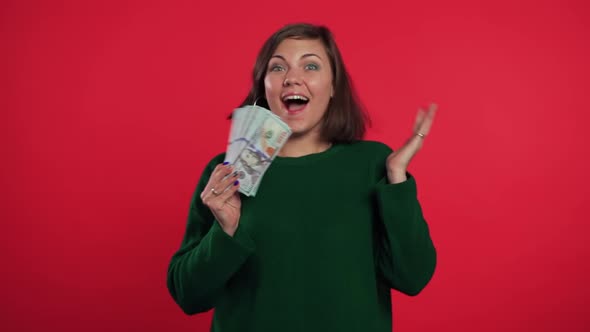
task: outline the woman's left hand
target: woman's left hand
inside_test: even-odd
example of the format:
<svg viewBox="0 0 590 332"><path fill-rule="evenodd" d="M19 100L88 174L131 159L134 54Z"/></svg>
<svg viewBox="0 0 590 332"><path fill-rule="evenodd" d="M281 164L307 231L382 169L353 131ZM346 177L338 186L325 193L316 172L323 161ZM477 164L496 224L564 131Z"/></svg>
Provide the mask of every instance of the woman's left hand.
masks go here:
<svg viewBox="0 0 590 332"><path fill-rule="evenodd" d="M434 119L437 108L437 104L431 104L426 112L421 107L418 111L414 127L414 135L408 140L404 146L390 154L386 161L387 175L390 184L405 182L407 178L406 175L407 167L412 159L422 146L424 140L429 132Z"/></svg>

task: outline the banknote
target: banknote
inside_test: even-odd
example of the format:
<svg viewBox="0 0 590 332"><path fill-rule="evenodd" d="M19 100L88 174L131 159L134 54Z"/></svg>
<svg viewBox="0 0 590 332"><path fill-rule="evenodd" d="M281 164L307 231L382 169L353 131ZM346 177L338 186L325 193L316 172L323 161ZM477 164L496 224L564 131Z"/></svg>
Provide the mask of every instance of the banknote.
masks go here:
<svg viewBox="0 0 590 332"><path fill-rule="evenodd" d="M248 143L249 142L249 138L253 136L256 129L255 123L260 122L263 115L263 109L257 106L248 105L234 110L232 114L232 125L230 129L230 135L226 152L226 160L232 164L235 162L239 154Z"/></svg>
<svg viewBox="0 0 590 332"><path fill-rule="evenodd" d="M246 144L245 140L241 141L239 139L242 135L242 126L247 110L246 108L237 108L232 113L232 123L229 134L228 143L226 150L225 160L233 163L235 160L238 154L245 145Z"/></svg>
<svg viewBox="0 0 590 332"><path fill-rule="evenodd" d="M290 128L277 116L268 110L258 106L247 106L240 109L236 109L233 114L237 115L234 120L232 115L232 126L226 154L226 161L233 165L238 174L238 178L240 182L240 192L247 196L255 196L266 171L280 150L292 133Z"/></svg>

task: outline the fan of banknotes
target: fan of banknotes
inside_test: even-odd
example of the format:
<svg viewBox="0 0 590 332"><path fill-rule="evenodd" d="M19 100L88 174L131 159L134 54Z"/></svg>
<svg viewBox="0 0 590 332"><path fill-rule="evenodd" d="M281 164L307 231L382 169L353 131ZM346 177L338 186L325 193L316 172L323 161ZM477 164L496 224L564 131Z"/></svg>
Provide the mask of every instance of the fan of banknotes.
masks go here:
<svg viewBox="0 0 590 332"><path fill-rule="evenodd" d="M290 128L277 116L267 109L256 105L249 105L234 110L233 114L225 160L230 163L238 174L238 178L240 182L240 192L247 196L256 196L262 177L284 144L292 133Z"/></svg>

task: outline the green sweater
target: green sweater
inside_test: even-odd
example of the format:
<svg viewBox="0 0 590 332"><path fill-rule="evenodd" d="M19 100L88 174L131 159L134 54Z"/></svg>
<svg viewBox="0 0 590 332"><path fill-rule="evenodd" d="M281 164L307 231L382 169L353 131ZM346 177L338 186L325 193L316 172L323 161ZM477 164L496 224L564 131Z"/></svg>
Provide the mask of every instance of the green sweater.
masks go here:
<svg viewBox="0 0 590 332"><path fill-rule="evenodd" d="M242 206L239 226L233 238L227 235L199 197L216 165L223 162L224 154L217 155L207 166L199 182L191 203L186 231L180 248L173 256L169 265L167 284L171 296L186 314L194 314L214 309L211 332L329 332L366 331L383 332L392 330L391 289L413 296L419 293L434 275L436 254L417 196L415 180L409 172L407 181L397 184L387 184L385 159L392 150L383 143L362 141L351 144L336 144L324 152L296 158L277 156L265 174L256 197L241 196Z"/></svg>

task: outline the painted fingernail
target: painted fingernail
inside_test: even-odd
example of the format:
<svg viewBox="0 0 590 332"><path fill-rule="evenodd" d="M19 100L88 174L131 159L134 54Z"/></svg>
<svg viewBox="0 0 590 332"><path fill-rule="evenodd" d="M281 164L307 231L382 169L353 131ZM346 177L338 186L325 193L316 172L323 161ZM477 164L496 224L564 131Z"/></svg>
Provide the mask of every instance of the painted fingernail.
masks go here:
<svg viewBox="0 0 590 332"><path fill-rule="evenodd" d="M240 183L239 182L237 179L234 183L234 186L236 186Z"/></svg>
<svg viewBox="0 0 590 332"><path fill-rule="evenodd" d="M224 165L228 165L230 163L226 161L222 164Z"/></svg>

